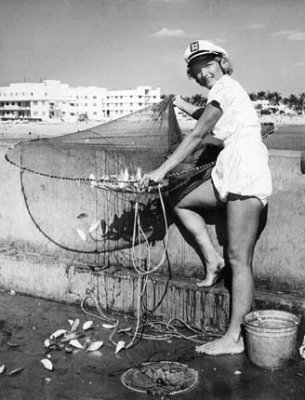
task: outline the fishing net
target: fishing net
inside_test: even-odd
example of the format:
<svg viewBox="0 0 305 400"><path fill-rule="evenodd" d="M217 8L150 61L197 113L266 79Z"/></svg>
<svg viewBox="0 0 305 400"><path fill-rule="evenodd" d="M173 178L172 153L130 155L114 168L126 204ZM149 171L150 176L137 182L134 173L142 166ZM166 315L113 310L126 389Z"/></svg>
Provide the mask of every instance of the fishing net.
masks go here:
<svg viewBox="0 0 305 400"><path fill-rule="evenodd" d="M135 113L93 128L61 136L20 142L9 149L6 155L7 161L20 168L21 187L27 209L32 220L41 233L54 243L67 250L83 253L102 253L131 247L135 233L138 241L152 241L161 240L165 233L164 221L160 208L160 194L156 187L152 187L147 190L141 190L136 183L143 172L147 172L159 166L173 150L181 140L182 136L170 98L166 98L162 102ZM134 214L136 205L141 223L141 232L135 232ZM164 195L167 189L161 188Z"/></svg>
<svg viewBox="0 0 305 400"><path fill-rule="evenodd" d="M177 202L185 190L191 190L198 180L208 179L219 149L215 147L205 146L199 149L169 175L165 185L161 187L152 186L147 190L142 190L138 185L139 179L143 173L153 170L162 163L181 141L183 136L178 124L170 96L161 102L148 107L143 110L92 128L61 136L19 142L9 149L5 157L12 164L20 168L21 189L28 212L33 222L40 232L55 244L65 249L81 253L104 253L133 247L136 238L137 243L161 241L165 236L164 212L160 206L160 196ZM135 212L139 223L135 224Z"/></svg>

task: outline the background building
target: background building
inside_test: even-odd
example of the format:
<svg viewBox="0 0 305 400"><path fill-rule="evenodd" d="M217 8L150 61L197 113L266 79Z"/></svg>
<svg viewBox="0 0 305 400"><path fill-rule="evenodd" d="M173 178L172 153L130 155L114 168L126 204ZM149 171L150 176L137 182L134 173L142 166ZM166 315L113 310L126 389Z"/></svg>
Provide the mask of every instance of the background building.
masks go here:
<svg viewBox="0 0 305 400"><path fill-rule="evenodd" d="M114 90L106 92L105 115L106 118L117 118L130 113L137 111L146 107L151 104L156 103L160 101L160 88L153 89L150 87L140 86L135 89L127 90Z"/></svg>
<svg viewBox="0 0 305 400"><path fill-rule="evenodd" d="M53 121L73 122L79 120L93 120L97 121L117 118L144 108L149 105L160 101L160 88L152 89L151 87L141 86L135 89L125 90L112 90L110 91L105 88L91 86L87 87L72 87L57 80L45 80L40 83L13 83L6 87L0 87L0 120Z"/></svg>

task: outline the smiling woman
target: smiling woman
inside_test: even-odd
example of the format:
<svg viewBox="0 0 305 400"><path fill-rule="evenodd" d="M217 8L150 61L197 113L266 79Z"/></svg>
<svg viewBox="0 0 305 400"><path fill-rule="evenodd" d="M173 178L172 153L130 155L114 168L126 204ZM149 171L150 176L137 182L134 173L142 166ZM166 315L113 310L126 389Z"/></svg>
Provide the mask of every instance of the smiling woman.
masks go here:
<svg viewBox="0 0 305 400"><path fill-rule="evenodd" d="M241 325L244 317L250 310L253 302L254 284L252 269L253 253L258 234L258 229L262 212L272 191L271 175L269 170L267 149L262 142L260 126L256 112L249 97L240 84L229 76L233 70L226 51L210 42L199 40L191 43L185 52L184 57L187 64L187 74L201 86L209 90L206 107L194 128L173 153L160 167L144 176L142 183L146 186L151 180L159 182L198 148L203 139L210 133L224 145L219 154L209 180L202 181L190 191L186 191L184 196L172 205L175 214L183 227L192 237L204 261L207 278L198 283L198 287L210 287L218 281L225 266L224 257L218 254L211 241L202 214L203 210L226 207L228 240L227 247L227 262L232 271L232 310L230 324L224 337L213 342L197 347L198 352L214 355L221 354L240 353L244 351L244 343L241 334ZM180 109L192 116L198 115L198 108L188 104L177 95L174 104Z"/></svg>

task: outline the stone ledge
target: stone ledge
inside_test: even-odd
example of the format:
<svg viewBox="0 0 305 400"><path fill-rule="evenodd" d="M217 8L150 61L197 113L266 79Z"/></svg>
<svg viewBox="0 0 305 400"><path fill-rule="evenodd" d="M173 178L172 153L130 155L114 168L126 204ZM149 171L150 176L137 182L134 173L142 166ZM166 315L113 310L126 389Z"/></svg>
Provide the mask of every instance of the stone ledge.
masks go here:
<svg viewBox="0 0 305 400"><path fill-rule="evenodd" d="M7 290L14 290L20 293L52 300L58 302L79 304L88 294L93 294L99 302L105 312L113 312L127 314L131 316L136 316L138 285L138 274L130 269L117 267L111 267L106 269L93 271L89 268L68 264L64 261L35 255L8 255L0 254L0 276L1 288ZM230 305L230 295L221 282L210 289L198 288L194 279L181 280L168 278L163 275L154 274L149 277L145 298L148 314L152 314L155 318L167 321L173 318L178 318L195 327L214 333L223 333L227 327ZM302 297L280 292L263 291L257 290L255 299L257 308L281 308L295 311L301 316L305 315L305 301Z"/></svg>

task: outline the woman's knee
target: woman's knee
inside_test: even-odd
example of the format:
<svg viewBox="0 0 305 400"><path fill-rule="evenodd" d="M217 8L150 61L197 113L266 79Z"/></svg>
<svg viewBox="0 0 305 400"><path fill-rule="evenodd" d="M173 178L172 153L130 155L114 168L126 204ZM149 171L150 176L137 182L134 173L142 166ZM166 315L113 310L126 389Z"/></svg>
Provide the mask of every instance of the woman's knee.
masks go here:
<svg viewBox="0 0 305 400"><path fill-rule="evenodd" d="M252 255L250 252L245 249L241 249L238 245L234 246L229 246L227 250L227 254L228 262L230 266L233 270L237 270L247 268L251 268L252 266Z"/></svg>

